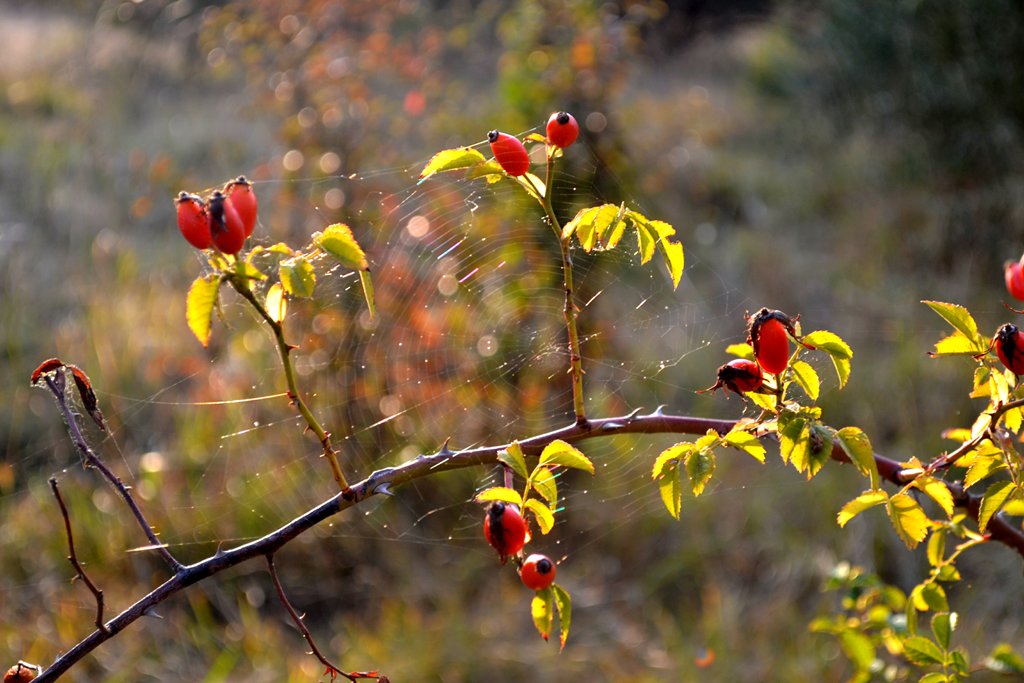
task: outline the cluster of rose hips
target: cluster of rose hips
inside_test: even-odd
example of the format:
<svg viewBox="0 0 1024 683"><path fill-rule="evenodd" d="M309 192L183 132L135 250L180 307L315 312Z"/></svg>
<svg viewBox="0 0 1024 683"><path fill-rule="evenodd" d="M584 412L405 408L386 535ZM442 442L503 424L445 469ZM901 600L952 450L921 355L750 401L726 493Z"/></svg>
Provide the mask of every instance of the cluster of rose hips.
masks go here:
<svg viewBox="0 0 1024 683"><path fill-rule="evenodd" d="M781 311L762 308L755 314L748 317L748 335L747 342L753 349L755 360L735 359L719 367L717 373L717 383L700 393L723 388L741 395L747 392L758 391L763 385L763 373L781 374L789 364L789 336L806 348L814 350L811 346L802 341L795 328L795 324L799 317L791 318Z"/></svg>
<svg viewBox="0 0 1024 683"><path fill-rule="evenodd" d="M484 524L484 534L488 542L496 549L503 564L508 560L509 556L514 556L522 550L527 540L527 530L526 523L516 505L504 502L494 502L487 508ZM522 563L519 570L520 577L524 585L535 591L543 590L551 585L554 581L556 569L551 559L541 554L530 554Z"/></svg>
<svg viewBox="0 0 1024 683"><path fill-rule="evenodd" d="M522 176L529 170L530 159L523 143L514 136L495 130L488 132L488 139L492 153L496 161L506 173L512 176ZM577 138L579 133L578 123L572 115L566 112L555 112L550 116L546 126L546 140L550 145L560 148L565 148L573 144Z"/></svg>
<svg viewBox="0 0 1024 683"><path fill-rule="evenodd" d="M250 183L243 175L225 185L223 189L215 191L204 200L197 195L182 191L176 199L178 227L186 240L197 249L207 249L212 246L224 254L235 254L241 250L245 241L254 231L257 213L257 199Z"/></svg>

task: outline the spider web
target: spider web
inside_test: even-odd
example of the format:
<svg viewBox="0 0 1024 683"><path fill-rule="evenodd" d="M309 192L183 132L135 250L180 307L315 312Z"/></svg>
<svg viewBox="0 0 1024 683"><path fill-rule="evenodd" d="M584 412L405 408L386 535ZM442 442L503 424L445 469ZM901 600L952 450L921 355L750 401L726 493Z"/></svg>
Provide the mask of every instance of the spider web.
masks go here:
<svg viewBox="0 0 1024 683"><path fill-rule="evenodd" d="M351 480L448 445L453 450L508 442L567 424L573 415L557 241L536 204L509 180L491 184L450 172L419 182L423 160L411 166L331 178L263 181L255 186L261 197L286 189L305 210L305 223L314 229L339 220L349 223L371 261L378 311L376 320L367 313L358 278L326 257L316 257L317 286L313 301L293 301L285 335L300 348L292 356L309 405L330 432ZM712 384L723 344L742 340L742 315L750 300L723 282L692 246L691 229L676 225L688 256L684 279L676 292L660 259L641 266L634 238L627 237L616 250L591 254L572 251L589 415L610 416L665 404L680 412L692 409L695 391ZM168 545L204 548L255 538L329 495L332 484L319 446L282 395L283 381L270 336L238 297L223 296L225 328L215 329L215 336L239 336L248 359L219 358L206 369L227 387L243 387L243 395L211 394L204 400L174 400L179 387L192 397L191 383L210 385L200 374L140 402L138 416L169 409L215 423L217 451L198 456L187 499L171 511L191 521L164 531ZM389 538L411 544L462 543L479 547L479 508L471 503L475 491L500 483L501 471L474 472L470 487L455 497L431 480L408 485L390 502L375 502L354 532L349 524L330 525L330 534ZM610 447L592 441L583 450L597 452L601 477L597 504L615 503L622 524L661 505L648 475L658 438ZM597 170L593 151L581 144L571 149L572 165L555 173L561 199L554 208L564 223L580 208L611 201L645 212L644 207L623 191L613 197L601 195L592 180ZM560 479L563 509L588 494L587 482L574 475ZM259 531L240 535L232 525L240 500L249 506ZM455 510L455 525L443 534L428 521L440 512ZM162 471L172 460L157 452L141 459L141 468ZM717 287L695 292L692 279ZM248 386L236 382L235 372L245 376ZM277 240L265 237L258 241L268 247Z"/></svg>

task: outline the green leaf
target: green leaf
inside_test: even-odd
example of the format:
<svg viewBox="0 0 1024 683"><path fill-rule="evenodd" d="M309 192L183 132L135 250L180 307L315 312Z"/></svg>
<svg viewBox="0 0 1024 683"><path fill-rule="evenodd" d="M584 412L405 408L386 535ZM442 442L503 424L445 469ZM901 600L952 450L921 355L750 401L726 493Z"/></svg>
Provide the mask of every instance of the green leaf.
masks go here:
<svg viewBox="0 0 1024 683"><path fill-rule="evenodd" d="M932 581L928 581L915 587L911 592L910 597L910 601L917 610L922 611L949 612L948 600L945 591L942 586Z"/></svg>
<svg viewBox="0 0 1024 683"><path fill-rule="evenodd" d="M834 443L834 430L819 424L813 424L810 428L807 470L808 480L816 475L831 457Z"/></svg>
<svg viewBox="0 0 1024 683"><path fill-rule="evenodd" d="M234 270L242 279L260 281L267 279L267 276L255 266L247 260L245 261L236 261L234 265Z"/></svg>
<svg viewBox="0 0 1024 683"><path fill-rule="evenodd" d="M854 630L847 629L840 632L839 638L842 649L858 671L866 671L870 669L875 659L875 648L869 637L864 634Z"/></svg>
<svg viewBox="0 0 1024 683"><path fill-rule="evenodd" d="M949 658L954 671L963 678L967 678L971 672L969 660L969 655L965 652L959 649L955 649L950 654ZM950 676L951 683L957 683L962 679Z"/></svg>
<svg viewBox="0 0 1024 683"><path fill-rule="evenodd" d="M560 648L564 649L568 637L572 619L572 603L570 594L557 584L552 584L551 589L559 618L560 626Z"/></svg>
<svg viewBox="0 0 1024 683"><path fill-rule="evenodd" d="M1008 481L1000 481L990 485L984 494L978 515L978 527L980 532L984 533L992 517L1003 505L1007 498L1015 489L1013 483Z"/></svg>
<svg viewBox="0 0 1024 683"><path fill-rule="evenodd" d="M956 330L969 340L983 344L975 321L967 309L959 305L934 301L925 300L921 302L928 306L950 324ZM983 351L988 346L984 345Z"/></svg>
<svg viewBox="0 0 1024 683"><path fill-rule="evenodd" d="M516 474L525 480L529 478L529 473L523 452L518 441L513 441L507 449L503 449L498 452L497 457L498 461L506 465Z"/></svg>
<svg viewBox="0 0 1024 683"><path fill-rule="evenodd" d="M880 478L875 459L873 449L867 436L859 427L845 427L836 433L839 443L856 468L864 475L869 477L872 489L878 489L880 485Z"/></svg>
<svg viewBox="0 0 1024 683"><path fill-rule="evenodd" d="M969 488L986 478L1007 468L1001 456L1002 455L980 455L975 457L964 478L964 487Z"/></svg>
<svg viewBox="0 0 1024 683"><path fill-rule="evenodd" d="M903 644L904 648L904 654L910 662L916 665L923 665L942 664L945 658L943 653L937 644L927 638L920 636L913 636L906 639Z"/></svg>
<svg viewBox="0 0 1024 683"><path fill-rule="evenodd" d="M444 150L435 154L428 162L420 174L421 181L437 173L471 167L486 161L482 153L472 148L464 147L462 148Z"/></svg>
<svg viewBox="0 0 1024 683"><path fill-rule="evenodd" d="M625 219L632 224L637 233L642 265L648 263L653 256L656 247L661 251L670 275L673 281L674 287L678 286L684 267L684 251L682 245L677 241L672 240L676 230L669 223L662 221L650 219L636 211L630 210L624 213Z"/></svg>
<svg viewBox="0 0 1024 683"><path fill-rule="evenodd" d="M849 378L851 370L851 361L853 353L848 344L837 335L829 331L819 329L804 336L803 341L819 350L826 352L831 358L837 374L840 390L845 386Z"/></svg>
<svg viewBox="0 0 1024 683"><path fill-rule="evenodd" d="M563 227L562 234L564 240L575 233L579 243L585 251L590 252L596 249L609 249L614 247L618 240L613 243L606 239L606 235L621 237L625 227L625 223L622 218L622 207L611 204L606 204L582 209Z"/></svg>
<svg viewBox="0 0 1024 683"><path fill-rule="evenodd" d="M593 475L595 471L592 462L580 451L565 441L556 440L546 445L540 456L539 465L559 465L570 468L584 470Z"/></svg>
<svg viewBox="0 0 1024 683"><path fill-rule="evenodd" d="M944 674L939 672L931 672L919 678L917 683L950 683L950 678Z"/></svg>
<svg viewBox="0 0 1024 683"><path fill-rule="evenodd" d="M952 518L954 507L954 502L952 494L946 484L940 480L930 476L924 475L918 477L913 481L913 485L934 500L943 510L946 514L948 518Z"/></svg>
<svg viewBox="0 0 1024 683"><path fill-rule="evenodd" d="M334 257L344 266L354 270L365 271L370 268L364 252L356 240L350 228L346 224L337 223L329 226L322 231L314 233L312 237L313 242L318 248Z"/></svg>
<svg viewBox="0 0 1024 683"><path fill-rule="evenodd" d="M802 461L806 463L806 457L800 453L808 448L809 431L807 427L807 419L800 416L789 416L784 413L784 417L780 419L779 429L780 447L780 455L784 463L789 463L796 452Z"/></svg>
<svg viewBox="0 0 1024 683"><path fill-rule="evenodd" d="M219 288L221 281L219 276L213 274L197 278L191 285L187 294L186 305L186 319L188 327L203 346L207 346L212 334L212 315L217 301Z"/></svg>
<svg viewBox="0 0 1024 683"><path fill-rule="evenodd" d="M549 639L550 633L552 628L554 615L553 602L553 590L549 587L536 592L531 602L531 614L535 627L545 641Z"/></svg>
<svg viewBox="0 0 1024 683"><path fill-rule="evenodd" d="M944 561L945 557L946 535L946 529L942 528L933 533L927 542L926 555L930 565L934 567L940 566Z"/></svg>
<svg viewBox="0 0 1024 683"><path fill-rule="evenodd" d="M522 498L518 491L505 487L492 487L482 491L476 495L475 500L479 502L501 501L511 503L520 506L523 504Z"/></svg>
<svg viewBox="0 0 1024 683"><path fill-rule="evenodd" d="M694 446L692 442L680 442L663 451L655 460L652 473L652 479L656 480L663 475L674 471L678 464L678 462L682 460L693 450Z"/></svg>
<svg viewBox="0 0 1024 683"><path fill-rule="evenodd" d="M820 389L820 380L817 373L811 365L804 361L800 360L796 360L790 364L790 368L797 383L804 391L813 402L818 400Z"/></svg>
<svg viewBox="0 0 1024 683"><path fill-rule="evenodd" d="M548 467L538 465L528 479L528 485L534 489L543 498L552 506L557 502L558 496L556 479Z"/></svg>
<svg viewBox="0 0 1024 683"><path fill-rule="evenodd" d="M287 301L284 294L284 291L280 283L274 283L267 291L266 295L265 306L268 314L272 320L279 323L284 320L287 310Z"/></svg>
<svg viewBox="0 0 1024 683"><path fill-rule="evenodd" d="M887 504L888 513L892 524L898 535L910 549L915 548L926 537L931 526L931 522L918 503L909 495L905 493L900 493L891 497Z"/></svg>
<svg viewBox="0 0 1024 683"><path fill-rule="evenodd" d="M840 527L844 527L850 520L866 510L887 502L889 497L885 490L873 489L862 493L854 499L845 504L838 514L837 518L837 522Z"/></svg>
<svg viewBox="0 0 1024 683"><path fill-rule="evenodd" d="M936 342L934 350L929 354L935 357L947 356L968 355L972 356L985 352L986 348L979 348L976 340L969 339L960 332L956 330L954 333Z"/></svg>
<svg viewBox="0 0 1024 683"><path fill-rule="evenodd" d="M754 360L754 356L753 349L750 344L746 343L740 344L731 344L725 348L726 353L749 360Z"/></svg>
<svg viewBox="0 0 1024 683"><path fill-rule="evenodd" d="M525 503L525 509L532 512L543 535L548 534L553 527L554 523L554 515L549 507L536 499L530 498Z"/></svg>
<svg viewBox="0 0 1024 683"><path fill-rule="evenodd" d="M724 442L729 446L733 447L753 457L761 463L765 462L766 449L758 438L749 432L734 429L728 433L723 438Z"/></svg>
<svg viewBox="0 0 1024 683"><path fill-rule="evenodd" d="M682 492L680 477L680 470L676 461L672 461L671 467L664 470L657 480L657 483L662 501L672 517L678 520L680 516Z"/></svg>
<svg viewBox="0 0 1024 683"><path fill-rule="evenodd" d="M358 272L369 314L371 319L376 317L376 312L374 294L374 290L371 276L369 270L366 270Z"/></svg>
<svg viewBox="0 0 1024 683"><path fill-rule="evenodd" d="M773 414L776 408L777 399L775 395L771 393L748 392L745 396L759 408Z"/></svg>
<svg viewBox="0 0 1024 683"><path fill-rule="evenodd" d="M312 296L316 279L315 271L307 259L301 256L297 256L281 262L279 266L279 277L285 292L292 296L307 298Z"/></svg>
<svg viewBox="0 0 1024 683"><path fill-rule="evenodd" d="M691 488L695 496L699 496L703 491L707 482L712 478L716 463L713 451L709 449L696 449L686 458L686 470L691 484Z"/></svg>
<svg viewBox="0 0 1024 683"><path fill-rule="evenodd" d="M933 616L931 624L932 631L935 637L935 642L944 650L949 650L951 642L951 634L955 630L957 621L957 614L954 612L939 612Z"/></svg>
<svg viewBox="0 0 1024 683"><path fill-rule="evenodd" d="M1016 653L1011 645L1006 643L1001 643L994 648L986 660L984 664L987 669L996 672L1006 674L1024 674L1024 659Z"/></svg>
<svg viewBox="0 0 1024 683"><path fill-rule="evenodd" d="M488 160L472 166L467 172L465 177L469 180L484 177L489 184L499 181L504 177L504 172L500 164L493 160Z"/></svg>

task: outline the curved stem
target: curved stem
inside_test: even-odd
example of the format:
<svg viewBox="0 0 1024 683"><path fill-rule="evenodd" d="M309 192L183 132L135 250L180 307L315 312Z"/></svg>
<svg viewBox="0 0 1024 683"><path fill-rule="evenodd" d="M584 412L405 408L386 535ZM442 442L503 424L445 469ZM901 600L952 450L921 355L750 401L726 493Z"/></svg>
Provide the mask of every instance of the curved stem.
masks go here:
<svg viewBox="0 0 1024 683"><path fill-rule="evenodd" d="M226 279L240 295L245 298L270 327L274 335L285 376L290 400L305 421L308 427L320 441L324 455L330 465L333 476L341 491L348 489L348 482L341 469L337 454L330 441L330 435L321 425L303 399L299 391L293 364L290 358L290 353L295 347L285 341L283 325L272 317L260 301L255 296L244 280L239 280L238 276L231 274Z"/></svg>
<svg viewBox="0 0 1024 683"><path fill-rule="evenodd" d="M547 158L544 194L541 203L545 211L550 226L554 232L560 247L565 295L563 311L567 329L570 360L570 371L572 378L573 401L576 424L584 426L587 422L585 410L583 387L583 372L578 330L576 320L578 312L574 302L573 265L570 250L571 236L563 238L562 229L553 209L552 202L553 169L554 161L549 148Z"/></svg>

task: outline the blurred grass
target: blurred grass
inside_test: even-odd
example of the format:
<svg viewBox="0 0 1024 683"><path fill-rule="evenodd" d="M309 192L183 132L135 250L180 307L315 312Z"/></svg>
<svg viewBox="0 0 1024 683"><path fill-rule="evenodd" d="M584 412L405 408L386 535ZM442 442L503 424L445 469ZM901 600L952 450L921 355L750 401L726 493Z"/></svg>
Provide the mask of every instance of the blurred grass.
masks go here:
<svg viewBox="0 0 1024 683"><path fill-rule="evenodd" d="M959 196L926 172L931 158L913 136L897 145L874 125L838 126L805 72L812 59L792 16L695 34L685 48L652 57L641 38L667 20L665 5L641 2L623 13L580 1L553 12L548 3L524 1L433 11L424 3L351 3L345 30L302 39L304 23L326 8L311 2L303 13L268 2L208 9L175 3L105 3L97 13L48 4L1 8L0 35L10 52L0 67L0 328L4 361L0 366L0 520L0 653L42 663L89 632L94 610L85 588L74 584L47 476L57 472L71 509L80 558L106 593L111 615L165 577L158 559L126 551L141 542L109 491L78 466L52 405L26 382L37 362L54 354L90 372L117 439L92 435L107 459L131 480L153 523L189 562L236 541L261 535L326 496L314 442L304 438L283 402L203 406L197 403L280 391L272 349L252 318L229 302L211 350L201 350L182 325L184 289L201 266L175 234L170 198L179 188L202 189L244 172L258 179L266 239L300 242L322 224L330 183L275 181L364 172L337 212L347 221L385 216L386 176L439 148L478 140L495 124L518 133L560 108L580 112L593 161L571 169L590 191L611 201L630 200L679 227L689 262L684 285L671 297L625 258L604 267L582 258L587 298L617 283L623 294L599 296L586 310L593 401L609 412L665 403L674 411L735 416L742 405L692 393L709 384L725 343L742 340L742 311L768 305L802 315L806 328L833 328L856 350L851 386L823 400L831 425L858 424L886 454L927 456L944 447L939 431L966 419L969 365L924 357L943 325L917 301L926 297L965 303L992 330L1004 316L997 251L945 231ZM833 514L862 484L844 467L830 467L808 486L790 471L724 455L710 493L685 503L682 523L667 518L648 479L650 458L671 439L588 444L587 453L609 467L595 481L568 480L569 508L545 547L569 556L558 575L576 599L573 633L565 653L535 637L528 615L529 596L481 543L472 495L481 474L457 473L406 488L365 516L354 512L308 535L279 554L282 579L326 651L350 668L379 668L395 680L701 680L839 680L847 669L832 644L805 631L810 618L831 606L818 587L834 562L848 558L907 588L923 567L875 517L837 529ZM432 448L453 431L465 442L506 436L507 425L543 430L566 402L556 356L514 334L520 327L557 335L558 290L543 248L524 243L507 255L528 276L508 280L480 317L508 319L510 346L533 356L515 377L445 344L486 326L417 282L417 263L387 236L370 238L395 260L381 273L383 310L414 311L402 297L423 296L433 314L379 330L380 338L418 340L439 327L437 359L451 363L453 392L409 425L349 435L359 471ZM72 680L315 680L321 672L277 604L263 568L253 562L181 595L91 656ZM340 298L294 307L314 404L339 430L376 421L380 400L400 386L407 404L419 396L398 381L405 367L356 368L354 362L379 352L343 284ZM977 659L996 640L1020 641L1020 619L1007 596L1021 592L1019 558L998 548L965 563L965 583L952 589L953 607L963 613L960 636ZM493 237L522 224L501 211L501 195L474 228ZM646 294L667 311L639 319L634 308ZM303 169L281 169L288 150L302 152ZM707 671L694 663L706 646L717 654ZM530 320L529 303L551 319L551 325ZM644 362L680 358L660 373ZM620 360L638 368L624 376L609 366ZM490 405L465 421L462 405Z"/></svg>

